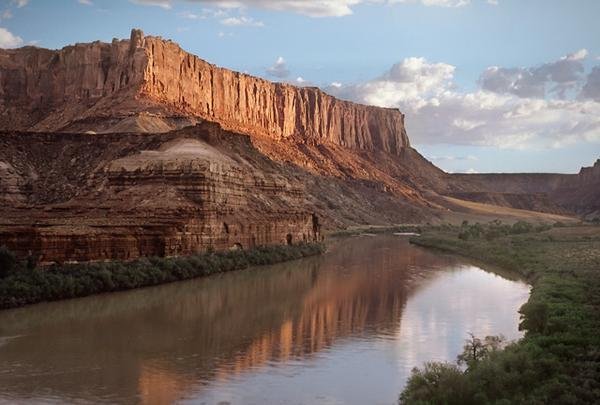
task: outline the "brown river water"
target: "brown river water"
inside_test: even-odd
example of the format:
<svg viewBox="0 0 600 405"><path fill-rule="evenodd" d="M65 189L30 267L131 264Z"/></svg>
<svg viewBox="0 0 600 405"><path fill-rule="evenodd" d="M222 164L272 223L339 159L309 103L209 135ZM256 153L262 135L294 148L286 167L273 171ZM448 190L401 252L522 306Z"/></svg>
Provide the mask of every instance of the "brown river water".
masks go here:
<svg viewBox="0 0 600 405"><path fill-rule="evenodd" d="M509 339L519 339L517 309L528 299L529 287L523 281L483 270L464 259L409 245L405 236L357 236L332 242L327 254L297 261L138 290L44 304L0 312L0 403L43 403L244 404L395 404L412 368L433 360L455 360L469 331L479 336L502 334Z"/></svg>

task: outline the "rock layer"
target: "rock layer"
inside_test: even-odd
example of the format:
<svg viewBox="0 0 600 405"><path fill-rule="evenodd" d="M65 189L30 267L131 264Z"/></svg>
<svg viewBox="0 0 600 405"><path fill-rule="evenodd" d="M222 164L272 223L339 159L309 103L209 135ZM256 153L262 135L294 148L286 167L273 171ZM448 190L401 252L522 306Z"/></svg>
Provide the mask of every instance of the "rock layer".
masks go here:
<svg viewBox="0 0 600 405"><path fill-rule="evenodd" d="M453 174L448 177L447 188L442 193L456 196L468 200L486 202L493 200L495 204L546 212L563 213L567 210L589 219L600 218L600 158L593 166L581 168L580 173L574 174L534 173L496 174ZM548 204L543 201L548 201L553 204Z"/></svg>
<svg viewBox="0 0 600 405"><path fill-rule="evenodd" d="M184 51L175 43L156 37L145 37L141 31L133 29L130 40L115 40L110 44L99 42L71 46L55 51L31 47L0 51L0 127L6 129L48 131L66 130L112 132L121 121L145 113L146 120L161 121L145 126L136 125L135 130L162 131L187 125L195 119L205 119L220 123L224 128L253 135L265 136L275 140L292 139L296 142L312 144L334 144L353 149L380 150L396 154L409 145L404 125L404 116L398 110L361 105L337 99L315 88L276 83L214 66L199 58Z"/></svg>
<svg viewBox="0 0 600 405"><path fill-rule="evenodd" d="M10 168L12 176L0 178L0 185L17 176L20 182L7 183L16 201L0 206L0 245L5 245L22 257L31 253L39 255L42 262L132 259L142 256L177 256L213 249L246 248L261 245L315 241L320 239L320 219L304 204L304 186L293 178L281 176L241 138L228 140L217 125L205 125L174 133L155 135L133 135L29 134L15 133L0 135L0 167Z"/></svg>

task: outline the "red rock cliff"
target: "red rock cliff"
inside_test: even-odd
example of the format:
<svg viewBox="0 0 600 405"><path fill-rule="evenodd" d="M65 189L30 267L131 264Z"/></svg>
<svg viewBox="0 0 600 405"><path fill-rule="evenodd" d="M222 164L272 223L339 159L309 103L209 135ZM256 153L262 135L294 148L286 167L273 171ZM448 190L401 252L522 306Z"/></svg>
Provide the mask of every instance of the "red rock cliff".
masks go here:
<svg viewBox="0 0 600 405"><path fill-rule="evenodd" d="M336 99L316 88L298 87L269 81L214 66L199 58L184 51L175 43L155 37L145 37L141 31L133 30L130 40L115 40L110 44L98 42L69 46L57 51L28 47L15 50L0 50L0 129L54 131L59 130L115 132L110 128L125 119L136 119L133 130L157 132L188 124L185 119L204 119L219 122L226 128L254 135L267 136L277 140L289 138L298 142L315 144L330 143L354 149L381 150L396 154L409 144L404 125L404 116L398 110L366 106Z"/></svg>

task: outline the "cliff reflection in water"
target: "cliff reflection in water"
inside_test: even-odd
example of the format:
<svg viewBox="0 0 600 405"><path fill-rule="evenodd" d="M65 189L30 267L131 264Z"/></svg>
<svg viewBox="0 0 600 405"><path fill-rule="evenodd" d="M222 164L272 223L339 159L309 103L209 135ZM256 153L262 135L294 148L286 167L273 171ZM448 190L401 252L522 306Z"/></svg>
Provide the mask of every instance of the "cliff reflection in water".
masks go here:
<svg viewBox="0 0 600 405"><path fill-rule="evenodd" d="M398 333L403 308L409 296L441 270L456 267L458 259L433 253L410 246L401 238L390 236L352 238L336 242L326 255L260 269L256 269L136 291L40 305L0 313L0 399L11 400L41 399L60 402L78 400L156 403L169 402L185 397L193 391L196 396L206 387L263 367L294 361L305 361L315 354L353 337L368 338L375 335L381 339Z"/></svg>

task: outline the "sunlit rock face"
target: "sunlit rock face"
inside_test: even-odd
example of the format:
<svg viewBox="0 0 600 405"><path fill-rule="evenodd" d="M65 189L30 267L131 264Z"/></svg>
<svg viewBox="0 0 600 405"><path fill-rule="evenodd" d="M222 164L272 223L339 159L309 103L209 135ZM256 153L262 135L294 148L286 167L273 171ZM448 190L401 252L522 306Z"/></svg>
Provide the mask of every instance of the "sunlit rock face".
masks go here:
<svg viewBox="0 0 600 405"><path fill-rule="evenodd" d="M404 125L404 117L398 110L367 106L339 100L318 89L271 82L244 74L220 68L182 50L176 43L157 37L145 37L141 31L133 29L130 40L113 40L111 44L99 42L72 45L56 51L32 47L0 51L0 126L4 129L82 132L162 132L195 123L200 118L221 123L225 129L276 139L292 139L297 142L312 144L333 144L353 149L380 150L396 154L409 145Z"/></svg>

